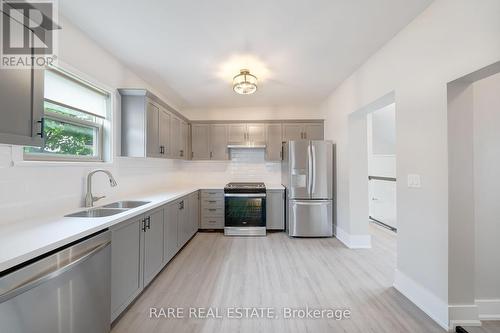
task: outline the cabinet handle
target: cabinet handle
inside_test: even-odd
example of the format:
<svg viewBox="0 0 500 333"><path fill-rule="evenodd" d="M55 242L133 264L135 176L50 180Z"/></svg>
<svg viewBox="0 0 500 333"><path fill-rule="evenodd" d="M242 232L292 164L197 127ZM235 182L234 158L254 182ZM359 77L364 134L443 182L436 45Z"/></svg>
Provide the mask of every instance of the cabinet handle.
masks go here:
<svg viewBox="0 0 500 333"><path fill-rule="evenodd" d="M194 159L194 152L191 152L191 158Z"/></svg>
<svg viewBox="0 0 500 333"><path fill-rule="evenodd" d="M214 200L210 200L207 202L211 203L215 203L218 201Z"/></svg>
<svg viewBox="0 0 500 333"><path fill-rule="evenodd" d="M211 211L216 211L216 209L212 208L207 210Z"/></svg>
<svg viewBox="0 0 500 333"><path fill-rule="evenodd" d="M142 228L143 232L146 232L147 227L146 224L146 218L142 220L143 224Z"/></svg>
<svg viewBox="0 0 500 333"><path fill-rule="evenodd" d="M182 150L180 150L180 157L183 157L184 155L184 151Z"/></svg>
<svg viewBox="0 0 500 333"><path fill-rule="evenodd" d="M146 220L147 220L147 228L150 229L151 229L151 224L150 226L151 221L151 217L149 215Z"/></svg>
<svg viewBox="0 0 500 333"><path fill-rule="evenodd" d="M210 160L213 156L213 152L210 152Z"/></svg>
<svg viewBox="0 0 500 333"><path fill-rule="evenodd" d="M38 135L42 138L44 138L44 132L45 118L43 117L36 123L40 124L40 132L37 132L36 135Z"/></svg>

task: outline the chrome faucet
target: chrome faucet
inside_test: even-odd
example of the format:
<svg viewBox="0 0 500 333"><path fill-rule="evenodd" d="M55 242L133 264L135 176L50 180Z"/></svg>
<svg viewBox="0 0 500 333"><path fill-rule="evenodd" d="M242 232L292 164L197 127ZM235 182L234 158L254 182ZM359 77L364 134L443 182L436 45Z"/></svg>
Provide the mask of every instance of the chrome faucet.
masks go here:
<svg viewBox="0 0 500 333"><path fill-rule="evenodd" d="M98 170L91 171L87 176L87 190L85 200L85 206L88 207L93 207L94 202L104 198L106 196L93 196L92 191L92 176L96 173L101 172L105 173L108 177L109 178L110 186L113 187L117 186L117 182L115 180L113 176L109 171L102 169L96 169Z"/></svg>

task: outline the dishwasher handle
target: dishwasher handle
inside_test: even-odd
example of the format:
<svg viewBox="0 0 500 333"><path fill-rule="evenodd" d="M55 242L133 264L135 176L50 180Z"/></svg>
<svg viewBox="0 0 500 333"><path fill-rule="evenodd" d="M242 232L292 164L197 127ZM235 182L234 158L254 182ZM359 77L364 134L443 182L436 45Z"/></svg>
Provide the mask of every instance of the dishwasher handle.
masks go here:
<svg viewBox="0 0 500 333"><path fill-rule="evenodd" d="M104 243L100 244L78 258L61 267L57 268L50 272L40 277L35 278L27 281L1 294L0 295L0 303L4 302L44 283L59 276L65 272L82 263L103 249L111 244L110 239Z"/></svg>

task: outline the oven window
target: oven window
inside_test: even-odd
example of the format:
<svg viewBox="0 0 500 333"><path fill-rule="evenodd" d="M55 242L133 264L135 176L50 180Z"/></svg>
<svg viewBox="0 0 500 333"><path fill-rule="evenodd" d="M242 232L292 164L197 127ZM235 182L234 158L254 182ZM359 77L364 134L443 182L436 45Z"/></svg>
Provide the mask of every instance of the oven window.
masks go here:
<svg viewBox="0 0 500 333"><path fill-rule="evenodd" d="M253 226L265 226L265 198L255 198L233 197L225 197L225 225L228 226L248 227Z"/></svg>

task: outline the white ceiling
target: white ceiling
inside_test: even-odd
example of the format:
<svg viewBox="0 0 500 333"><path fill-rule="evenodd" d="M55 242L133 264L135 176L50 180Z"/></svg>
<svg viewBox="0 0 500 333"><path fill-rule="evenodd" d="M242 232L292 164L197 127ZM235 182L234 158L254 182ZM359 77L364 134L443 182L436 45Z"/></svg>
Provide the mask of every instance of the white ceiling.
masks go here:
<svg viewBox="0 0 500 333"><path fill-rule="evenodd" d="M61 13L145 80L163 89L173 91L179 96L184 108L302 105L316 105L323 101L345 78L430 4L431 0L264 0L247 1L227 0L145 0L141 1L107 0L61 0L59 4ZM240 69L247 67L259 78L259 91L250 97L237 95L231 89L231 79Z"/></svg>

